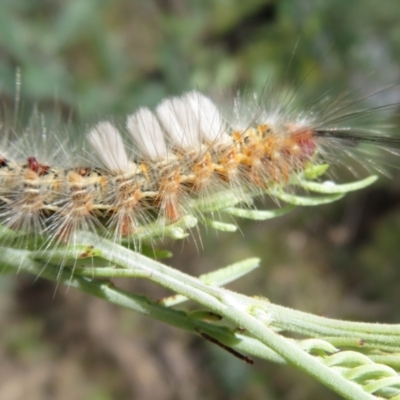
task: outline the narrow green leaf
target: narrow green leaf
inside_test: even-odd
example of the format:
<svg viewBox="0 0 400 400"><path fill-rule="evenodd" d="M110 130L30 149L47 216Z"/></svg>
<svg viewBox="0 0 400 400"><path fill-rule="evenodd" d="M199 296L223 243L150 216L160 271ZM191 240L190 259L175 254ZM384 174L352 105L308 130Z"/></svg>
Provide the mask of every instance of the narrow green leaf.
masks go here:
<svg viewBox="0 0 400 400"><path fill-rule="evenodd" d="M223 211L226 212L237 217L239 217L254 220L265 220L275 218L286 214L294 209L293 205L288 206L273 210L265 210L245 209L233 207L229 207Z"/></svg>
<svg viewBox="0 0 400 400"><path fill-rule="evenodd" d="M304 350L310 353L311 352L320 352L329 353L327 354L335 353L339 351L340 350L336 348L331 344L330 343L320 339L307 339L299 342L299 346Z"/></svg>
<svg viewBox="0 0 400 400"><path fill-rule="evenodd" d="M400 386L400 376L395 376L397 377L390 377L381 379L368 384L364 386L363 387L364 390L369 393L374 393L381 389L396 385L396 386Z"/></svg>
<svg viewBox="0 0 400 400"><path fill-rule="evenodd" d="M352 183L342 184L337 184L332 181L326 181L322 183L314 182L303 180L299 180L299 185L303 188L307 190L319 193L329 194L333 194L338 193L345 194L345 193L362 189L374 183L378 178L377 176L373 175L361 180Z"/></svg>
<svg viewBox="0 0 400 400"><path fill-rule="evenodd" d="M392 376L397 376L397 373L391 368L387 366L373 363L369 364L358 366L347 371L342 375L351 380L361 380L365 381L373 379L375 380L380 378Z"/></svg>
<svg viewBox="0 0 400 400"><path fill-rule="evenodd" d="M206 218L204 218L203 221L206 225L211 227L214 229L225 232L234 232L237 230L237 226L236 225L222 222L213 220Z"/></svg>
<svg viewBox="0 0 400 400"><path fill-rule="evenodd" d="M199 276L199 279L203 282L209 285L218 286L222 286L232 282L236 280L249 273L255 269L259 267L260 259L256 258L251 258L230 265L212 272L205 274ZM160 303L166 306L170 307L174 305L179 304L188 300L185 296L175 295L167 298L163 299Z"/></svg>
<svg viewBox="0 0 400 400"><path fill-rule="evenodd" d="M336 201L343 197L343 194L335 194L323 196L314 197L308 196L308 197L292 195L284 192L275 191L271 193L272 196L277 198L290 204L298 206L315 206L319 205L326 204Z"/></svg>
<svg viewBox="0 0 400 400"><path fill-rule="evenodd" d="M371 360L366 356L360 353L353 351L343 351L328 357L324 359L324 364L331 367L334 366L353 367L366 364L373 364L372 360Z"/></svg>

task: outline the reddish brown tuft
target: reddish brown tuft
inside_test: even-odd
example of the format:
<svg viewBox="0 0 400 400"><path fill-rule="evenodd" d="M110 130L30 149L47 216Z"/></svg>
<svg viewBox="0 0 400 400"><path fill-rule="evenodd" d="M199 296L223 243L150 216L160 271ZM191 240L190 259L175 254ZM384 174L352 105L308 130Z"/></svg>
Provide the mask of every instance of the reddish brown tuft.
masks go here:
<svg viewBox="0 0 400 400"><path fill-rule="evenodd" d="M301 155L306 159L307 159L312 156L315 152L317 146L313 135L313 131L311 129L305 128L303 129L298 131L293 135L293 139L296 143L301 149Z"/></svg>
<svg viewBox="0 0 400 400"><path fill-rule="evenodd" d="M50 166L42 164L40 164L36 158L37 157L28 157L27 160L27 165L30 170L36 173L40 176L42 175L46 175L49 171L50 170Z"/></svg>
<svg viewBox="0 0 400 400"><path fill-rule="evenodd" d="M27 160L28 168L33 171L37 173L39 172L39 168L40 164L39 163L35 157L28 157Z"/></svg>

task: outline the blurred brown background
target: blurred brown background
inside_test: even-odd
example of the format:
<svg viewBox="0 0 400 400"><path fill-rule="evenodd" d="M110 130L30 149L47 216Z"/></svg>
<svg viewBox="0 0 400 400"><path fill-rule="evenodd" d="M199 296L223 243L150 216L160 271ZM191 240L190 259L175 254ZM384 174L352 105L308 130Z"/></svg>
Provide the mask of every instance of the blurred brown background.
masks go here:
<svg viewBox="0 0 400 400"><path fill-rule="evenodd" d="M68 0L0 0L0 87L2 103L12 105L15 97L15 76L17 68L21 69L23 110L27 115L36 103L42 111L57 111L64 119L79 123L131 112L139 105L153 106L166 96L195 88L218 97L222 93L231 93L237 88L260 89L267 80L282 81L308 96L320 94L329 88L365 91L400 81L400 3L391 0L263 1L150 0L146 1ZM97 400L122 399L186 399L334 399L338 397L319 384L292 369L257 360L253 368L203 340L77 292L58 287L43 280L20 274L16 277L0 276L0 400L84 399ZM262 223L240 222L240 233L203 232L201 236L185 242L163 243L161 247L173 250L175 256L166 263L196 275L254 255L262 258L261 269L229 286L244 293L262 295L279 304L331 317L370 321L398 322L400 318L400 223L400 178L394 167L391 180L383 178L371 188L349 195L341 202L316 208L299 208L286 217ZM125 288L157 298L165 293L160 288L140 281L121 283ZM382 102L400 101L399 90L392 90L371 101Z"/></svg>

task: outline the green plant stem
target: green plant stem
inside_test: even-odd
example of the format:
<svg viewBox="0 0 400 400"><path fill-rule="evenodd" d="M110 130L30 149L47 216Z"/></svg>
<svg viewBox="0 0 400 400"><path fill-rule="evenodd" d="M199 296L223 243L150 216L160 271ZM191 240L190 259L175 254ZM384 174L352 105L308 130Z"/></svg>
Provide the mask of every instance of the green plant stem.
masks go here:
<svg viewBox="0 0 400 400"><path fill-rule="evenodd" d="M220 288L210 287L191 277L181 272L144 257L115 244L104 240L100 240L96 235L78 233L76 238L79 243L85 243L89 246L94 246L100 252L102 257L114 264L134 269L141 268L143 272L148 272L150 280L170 289L199 303L225 318L240 327L245 328L247 333L264 344L286 360L290 364L307 373L335 391L347 399L375 399L372 395L365 393L360 386L348 381L342 376L326 366L320 361L302 350L293 342L277 334L256 318L249 314L247 305L241 302L242 295L238 299L235 294Z"/></svg>
<svg viewBox="0 0 400 400"><path fill-rule="evenodd" d="M114 288L111 284L76 275L82 269L76 269L76 273L66 269L50 268L50 261L45 269L43 263L35 262L31 258L40 258L52 261L63 254L76 259L75 265L79 265L79 259L72 249L66 251L62 250L32 253L21 250L5 249L2 260L7 260L8 266L30 272L65 284L109 301L134 310L193 333L203 332L225 344L241 351L279 362L286 362L309 374L347 399L374 399L372 395L365 392L361 386L350 381L315 357L300 348L296 342L284 337L276 332L275 328L303 333L308 332L316 332L320 335L350 337L361 332L370 339L375 336L378 340L392 342L396 337L392 328L389 335L381 335L378 324L364 324L331 320L322 317L318 317L273 305L264 299L247 297L227 290L205 284L199 280L113 243L86 232L78 232L75 238L79 246L79 254L85 246L95 255L137 276L148 279L163 286L204 306L239 327L246 330L244 335L234 334L225 327L217 326L202 320L192 318L184 312L164 307L142 296L136 296ZM116 270L108 267L107 274ZM390 325L384 325L385 332Z"/></svg>
<svg viewBox="0 0 400 400"><path fill-rule="evenodd" d="M399 339L392 339L392 345L388 344L390 342L384 336L380 342L368 339L366 335L358 337L354 337L354 333L350 333L349 336L323 337L321 339L330 343L336 347L345 348L349 347L356 348L360 351L368 350L372 349L376 350L378 349L382 351L393 352L399 351ZM373 335L371 336L374 338L377 336Z"/></svg>
<svg viewBox="0 0 400 400"><path fill-rule="evenodd" d="M396 370L400 369L400 353L396 353L398 354L377 355L372 354L367 356L374 362L389 366L396 369Z"/></svg>
<svg viewBox="0 0 400 400"><path fill-rule="evenodd" d="M192 333L204 332L226 345L249 354L285 365L285 360L260 342L252 338L230 330L223 326L215 325L199 319L191 318L184 312L163 306L145 296L135 295L114 287L111 282L106 282L79 276L71 276L71 272L68 268L61 272L50 263L44 269L42 263L32 260L30 251L2 248L2 272L13 272L22 271L45 278L59 284L74 288L86 293L131 310Z"/></svg>
<svg viewBox="0 0 400 400"><path fill-rule="evenodd" d="M273 312L276 317L279 317L279 327L291 331L295 331L301 333L298 329L302 329L305 325L310 326L310 330L304 331L305 335L309 333L313 335L317 334L321 335L325 335L327 331L332 332L338 332L349 331L353 333L368 334L374 334L397 337L397 343L400 344L400 324L392 324L370 323L347 321L332 319L311 314L291 309L277 305L271 304L267 307Z"/></svg>
<svg viewBox="0 0 400 400"><path fill-rule="evenodd" d="M309 337L318 337L338 347L354 347L367 349L371 348L386 351L395 351L399 350L400 335L397 325L364 323L336 320L320 317L290 309L263 301L261 306L270 315L271 325L281 330L289 331L302 334ZM78 275L98 278L123 277L132 277L149 279L149 274L139 270L109 268L82 268L75 270ZM333 336L324 336L324 333L328 333ZM382 325L382 331L378 328ZM392 331L389 327L393 327Z"/></svg>
<svg viewBox="0 0 400 400"><path fill-rule="evenodd" d="M291 309L270 303L264 299L251 298L235 293L234 299L240 299L240 307L253 312L261 311L265 312L265 319L270 321L272 327L280 331L289 331L309 337L315 337L332 338L339 337L345 340L356 341L362 341L365 345L387 351L394 351L399 348L400 338L400 325L380 324L345 321L326 318ZM137 276L141 275L146 278L196 301L210 308L223 306L218 302L221 292L218 288L204 284L197 279L189 276L175 269L166 266L127 249L99 238L91 234L91 243L96 243L95 252L113 264L119 265ZM98 274L102 277L111 277L130 273L110 267L104 274ZM184 282L186 287L177 288L176 280ZM78 240L86 240L90 237L86 233ZM87 268L85 274L89 275L93 272L91 268ZM223 293L230 293L226 289ZM69 255L75 258L76 254Z"/></svg>

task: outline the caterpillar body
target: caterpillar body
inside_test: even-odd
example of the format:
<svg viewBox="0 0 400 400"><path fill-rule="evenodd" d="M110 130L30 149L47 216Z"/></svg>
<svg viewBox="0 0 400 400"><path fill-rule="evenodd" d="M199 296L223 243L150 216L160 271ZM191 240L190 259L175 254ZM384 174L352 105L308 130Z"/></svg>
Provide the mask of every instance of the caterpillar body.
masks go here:
<svg viewBox="0 0 400 400"><path fill-rule="evenodd" d="M194 90L181 96L166 99L152 111L143 107L128 117L122 129L109 121L103 121L88 130L82 154L72 166L67 164L72 155L67 155L61 165L56 166L57 156L50 161L40 155L42 143L37 138L33 146L36 150L26 155L20 148L28 133L13 141L7 134L0 152L0 224L9 229L35 235L43 235L55 243L67 243L80 230L99 232L104 236L120 240L133 236L138 229L153 221L159 221L167 225L177 221L188 213L196 212L191 205L192 198L201 200L223 191L230 191L239 195L260 195L270 188L289 184L292 176L301 176L310 164L316 164L327 153L326 148L343 139L376 142L391 146L398 143L396 139L381 135L374 130L345 125L348 119L371 114L371 109L346 113L342 103L335 104L322 116L313 112L289 113L286 106L275 104L269 109L257 108L255 112L248 111L236 99L234 121L228 122L209 98ZM52 133L42 132L42 137L46 138ZM58 139L58 146L63 150L63 143Z"/></svg>

